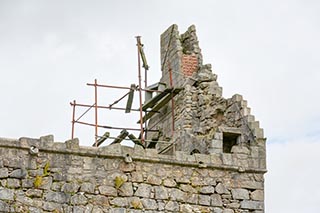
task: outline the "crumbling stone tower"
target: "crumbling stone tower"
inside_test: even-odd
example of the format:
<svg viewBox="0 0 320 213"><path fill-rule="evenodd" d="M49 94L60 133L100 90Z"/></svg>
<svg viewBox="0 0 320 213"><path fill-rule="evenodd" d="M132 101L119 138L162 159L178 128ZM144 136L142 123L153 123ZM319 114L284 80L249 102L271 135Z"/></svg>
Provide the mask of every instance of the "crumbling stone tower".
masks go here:
<svg viewBox="0 0 320 213"><path fill-rule="evenodd" d="M97 147L81 147L77 138L63 142L55 142L52 135L44 136L36 139L23 137L19 139L0 138L0 212L10 212L99 213L107 212L116 213L194 212L209 213L264 213L264 176L266 169L265 139L262 130L247 106L247 102L238 94L228 99L222 97L222 89L217 82L217 76L213 73L210 65L204 65L194 26L189 27L186 33L180 35L176 25L173 25L161 35L161 54L162 76L159 83L149 87L158 95L146 94L147 100L143 107L152 106L158 107L160 112L153 114L148 122L149 129L156 129L160 132L147 132L148 143L142 146L139 140L134 147L123 146L119 143ZM161 103L154 101L160 96L167 100Z"/></svg>
<svg viewBox="0 0 320 213"><path fill-rule="evenodd" d="M174 98L174 105L170 103L163 107L162 111L150 120L149 126L156 126L162 134L160 140L164 140L169 139L173 140L173 145L165 150L166 146L159 143L158 146L159 151L164 150L164 153L170 153L173 149L186 152L191 154L196 153L210 154L215 153L235 153L241 150L246 150L246 153L254 152L258 152L261 157L258 161L264 166L265 156L265 140L263 134L263 130L259 126L259 122L255 120L254 116L250 114L250 108L247 107L247 101L243 100L242 95L235 95L231 98L225 99L222 95L222 90L217 81L217 75L212 72L212 68L210 64L203 64L201 51L197 37L195 26L190 26L185 33L179 34L177 25L173 25L161 35L161 54L162 76L160 83L172 87L180 87L184 89ZM172 105L174 108L174 120L171 119ZM174 134L172 134L172 125L173 127Z"/></svg>

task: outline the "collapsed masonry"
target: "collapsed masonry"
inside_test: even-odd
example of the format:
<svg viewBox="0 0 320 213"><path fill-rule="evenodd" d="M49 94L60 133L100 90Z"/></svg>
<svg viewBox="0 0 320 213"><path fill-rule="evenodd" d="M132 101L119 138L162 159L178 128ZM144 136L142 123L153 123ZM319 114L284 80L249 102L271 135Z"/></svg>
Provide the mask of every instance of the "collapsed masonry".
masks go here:
<svg viewBox="0 0 320 213"><path fill-rule="evenodd" d="M264 176L266 169L265 139L258 123L250 113L247 103L239 94L229 99L222 98L222 90L216 81L217 77L212 72L210 65L203 65L194 26L190 27L186 33L180 35L175 24L161 35L162 77L160 83L150 87L159 90L170 91L173 98L160 107L160 112L151 116L148 123L149 127L155 126L160 133L147 132L147 137L155 140L153 145L148 144L145 148L137 144L133 147L123 146L119 143L98 147L87 147L79 146L79 141L75 139L64 142L55 142L51 135L35 139L30 138L10 139L0 138L0 212L55 212L98 213L103 212L120 213L131 212L136 213L171 212L258 213L264 213ZM154 108L160 105L155 101L160 94L155 93L153 98L150 93L144 107ZM160 143L167 140L168 143Z"/></svg>
<svg viewBox="0 0 320 213"><path fill-rule="evenodd" d="M170 145L158 143L157 148L162 153L172 153L173 150L183 151L189 153L201 153L205 154L216 153L231 153L240 148L245 149L254 147L264 152L264 146L263 129L259 128L259 122L255 120L254 116L250 115L250 108L247 107L247 101L243 100L241 95L235 95L231 98L227 99L222 97L222 89L217 82L217 75L212 72L212 68L210 64L202 64L202 58L201 51L194 26L190 26L186 33L180 35L176 25L173 25L161 35L161 54L162 76L159 85L163 86L158 88L172 87L184 89L174 98L174 105L169 102L166 106L161 109L159 114L154 115L149 122L149 126L158 129L160 133L149 133L147 137L159 139L160 141L173 140ZM172 110L174 113L174 119L171 119Z"/></svg>

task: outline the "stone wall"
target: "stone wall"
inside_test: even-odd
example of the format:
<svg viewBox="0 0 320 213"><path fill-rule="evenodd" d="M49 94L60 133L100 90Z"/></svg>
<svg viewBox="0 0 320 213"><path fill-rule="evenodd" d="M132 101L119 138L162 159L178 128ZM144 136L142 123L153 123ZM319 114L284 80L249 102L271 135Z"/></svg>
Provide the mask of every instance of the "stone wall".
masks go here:
<svg viewBox="0 0 320 213"><path fill-rule="evenodd" d="M249 212L262 213L264 208L264 184L265 162L256 149L249 150L244 147L237 147L232 155L228 153L192 154L178 151L173 155L158 155L156 149L144 149L140 146L128 147L117 144L101 147L79 147L79 141L75 139L63 143L53 142L53 136L49 135L39 139L23 138L16 140L0 138L0 206L1 212L74 212L78 213L83 212L134 212L138 213L147 212L205 212L228 213Z"/></svg>

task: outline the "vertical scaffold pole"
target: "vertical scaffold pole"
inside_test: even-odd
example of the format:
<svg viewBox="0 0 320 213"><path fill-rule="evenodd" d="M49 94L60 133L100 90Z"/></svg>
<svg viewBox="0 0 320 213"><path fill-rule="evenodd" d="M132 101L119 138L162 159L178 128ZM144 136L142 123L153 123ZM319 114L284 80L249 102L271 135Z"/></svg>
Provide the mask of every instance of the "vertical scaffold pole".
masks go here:
<svg viewBox="0 0 320 213"><path fill-rule="evenodd" d="M72 121L72 128L71 139L74 139L74 132L75 118L75 114L76 100L73 101L73 106Z"/></svg>
<svg viewBox="0 0 320 213"><path fill-rule="evenodd" d="M140 36L136 36L137 42L138 58L138 71L139 87L139 93L140 109L140 125L141 133L140 131L141 139L141 143L144 144L144 131L143 127L142 110L142 99L141 82L141 66L140 51L141 45L140 38L141 38Z"/></svg>
<svg viewBox="0 0 320 213"><path fill-rule="evenodd" d="M97 95L97 80L96 78L94 82L95 92L95 141L97 143L95 143L97 147L98 133L98 102L97 98L98 100Z"/></svg>

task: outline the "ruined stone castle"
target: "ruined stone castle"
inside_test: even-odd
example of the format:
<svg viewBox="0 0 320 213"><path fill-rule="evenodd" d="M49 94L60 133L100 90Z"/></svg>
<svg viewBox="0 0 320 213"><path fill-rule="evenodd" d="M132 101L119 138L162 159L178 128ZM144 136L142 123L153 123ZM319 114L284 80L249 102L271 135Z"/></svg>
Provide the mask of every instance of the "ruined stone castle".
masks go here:
<svg viewBox="0 0 320 213"><path fill-rule="evenodd" d="M185 33L180 34L176 25L172 25L161 36L161 66L162 76L158 83L149 86L142 108L149 112L145 114L144 121L149 128L158 131L146 131L146 140L129 147L116 143L96 147L79 146L78 138L62 142L54 142L53 135L43 136L38 139L28 138L12 139L0 138L0 212L28 212L32 213L51 212L97 213L101 212L120 213L130 212L135 213L170 212L259 213L264 212L264 175L266 171L266 158L265 139L261 128L241 95L235 95L230 98L223 98L222 89L217 82L217 75L212 72L211 64L203 64L201 51L194 26L189 27Z"/></svg>

